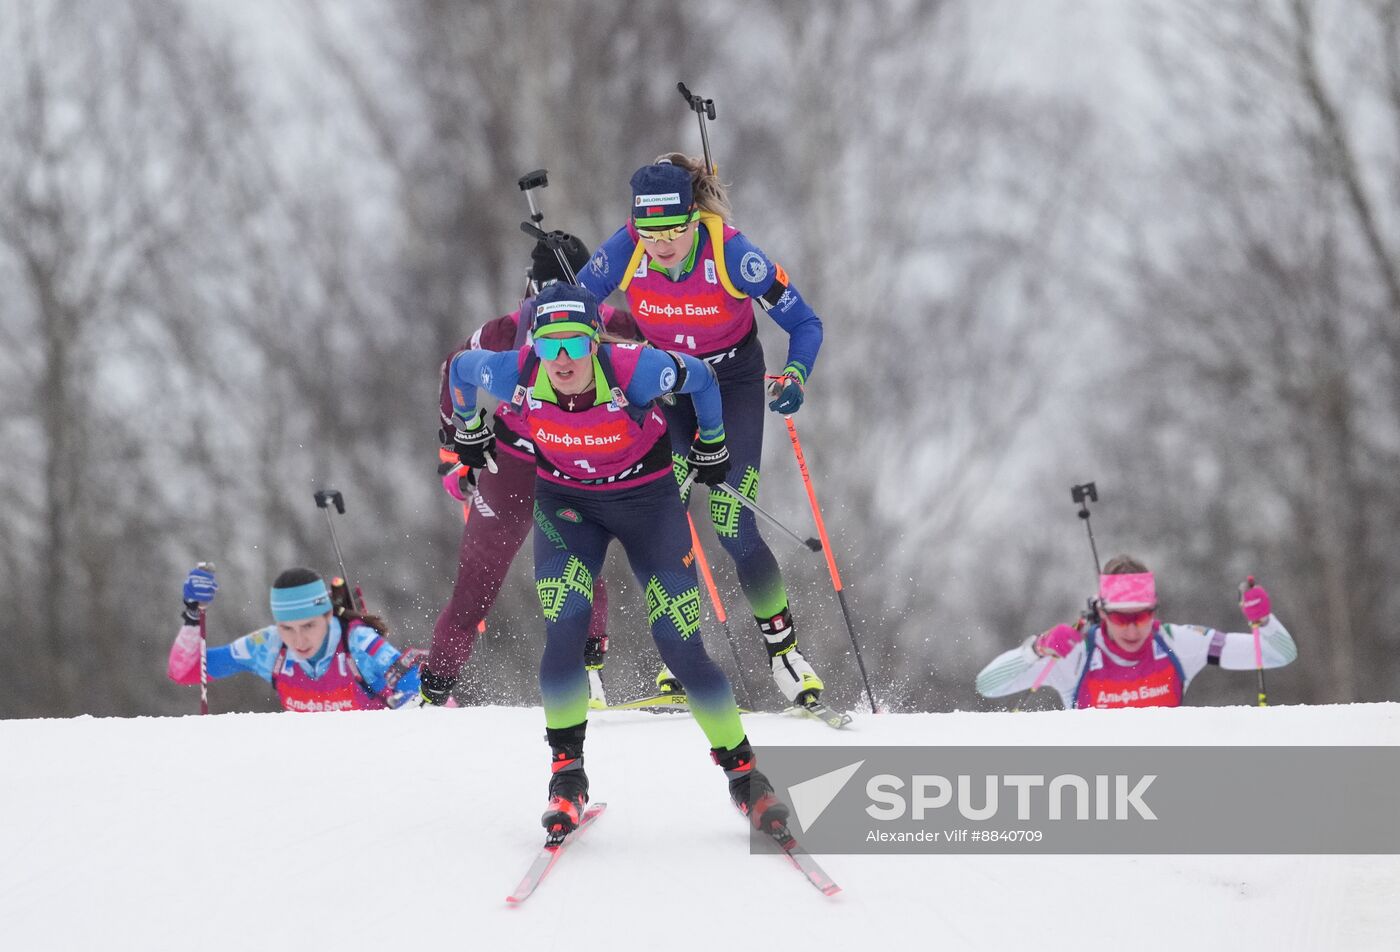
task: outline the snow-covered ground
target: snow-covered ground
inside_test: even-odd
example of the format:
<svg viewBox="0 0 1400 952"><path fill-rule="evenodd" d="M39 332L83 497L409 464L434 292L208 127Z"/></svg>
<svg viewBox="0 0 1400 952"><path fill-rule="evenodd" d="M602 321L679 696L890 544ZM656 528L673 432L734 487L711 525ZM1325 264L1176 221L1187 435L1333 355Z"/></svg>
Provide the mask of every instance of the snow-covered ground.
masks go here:
<svg viewBox="0 0 1400 952"><path fill-rule="evenodd" d="M473 708L323 715L252 714L173 718L0 721L0 948L8 950L221 950L792 949L1209 949L1390 950L1400 947L1400 856L829 856L821 859L845 892L824 898L776 856L750 856L747 836L697 728L687 716L613 712L592 717L587 760L595 798L610 803L608 814L566 856L537 894L519 909L502 902L540 845L547 756L538 709ZM1400 704L1342 706L988 714L865 715L845 733L783 715L751 715L748 733L759 744L1006 745L1051 744L1400 744Z"/></svg>

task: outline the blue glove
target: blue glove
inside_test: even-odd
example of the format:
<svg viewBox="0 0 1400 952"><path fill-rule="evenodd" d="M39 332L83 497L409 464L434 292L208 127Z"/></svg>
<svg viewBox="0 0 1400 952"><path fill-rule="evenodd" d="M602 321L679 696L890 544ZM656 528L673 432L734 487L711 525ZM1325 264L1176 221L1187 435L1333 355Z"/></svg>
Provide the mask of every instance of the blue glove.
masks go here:
<svg viewBox="0 0 1400 952"><path fill-rule="evenodd" d="M212 602L218 590L218 583L212 571L202 568L194 568L188 575L183 587L183 599L187 604L194 603L201 605L207 605Z"/></svg>
<svg viewBox="0 0 1400 952"><path fill-rule="evenodd" d="M804 400L804 392L800 377L794 368L788 367L784 372L770 383L768 389L769 395L776 398L769 403L769 409L784 415L791 415L800 408Z"/></svg>

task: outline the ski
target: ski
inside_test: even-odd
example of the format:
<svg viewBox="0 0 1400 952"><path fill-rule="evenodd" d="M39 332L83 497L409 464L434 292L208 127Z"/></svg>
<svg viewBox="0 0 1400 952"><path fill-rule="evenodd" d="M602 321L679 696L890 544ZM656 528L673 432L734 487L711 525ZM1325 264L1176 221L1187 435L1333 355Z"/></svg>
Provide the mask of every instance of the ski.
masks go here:
<svg viewBox="0 0 1400 952"><path fill-rule="evenodd" d="M603 813L608 805L604 802L590 805L585 811L577 828L570 833L560 836L554 833L548 834L545 846L541 850L513 892L506 899L506 903L517 904L524 902L534 891L549 872L567 847Z"/></svg>
<svg viewBox="0 0 1400 952"><path fill-rule="evenodd" d="M647 710L654 713L658 713L689 710L688 697L683 693L674 692L637 699L632 701L608 705L596 709L613 711L622 710ZM750 714L748 710L741 707L737 709L742 714Z"/></svg>
<svg viewBox="0 0 1400 952"><path fill-rule="evenodd" d="M688 697L683 693L668 693L638 699L631 701L606 705L602 710L630 710L652 708L688 708Z"/></svg>
<svg viewBox="0 0 1400 952"><path fill-rule="evenodd" d="M841 887L836 884L810 853L801 847L786 825L780 825L775 828L764 832L782 852L789 861L811 884L825 895L832 896L841 891Z"/></svg>
<svg viewBox="0 0 1400 952"><path fill-rule="evenodd" d="M837 711L819 700L811 700L786 709L786 713L809 717L820 721L834 729L843 729L854 720L850 714Z"/></svg>

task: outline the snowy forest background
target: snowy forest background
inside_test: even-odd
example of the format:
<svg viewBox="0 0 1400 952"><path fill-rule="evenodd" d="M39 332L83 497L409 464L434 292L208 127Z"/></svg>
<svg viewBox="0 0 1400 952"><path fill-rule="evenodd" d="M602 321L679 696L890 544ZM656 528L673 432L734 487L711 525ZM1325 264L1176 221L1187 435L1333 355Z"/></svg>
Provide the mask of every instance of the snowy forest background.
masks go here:
<svg viewBox="0 0 1400 952"><path fill-rule="evenodd" d="M1057 0L575 4L554 0L283 2L0 0L0 598L7 663L0 667L0 717L193 712L198 700L163 676L184 574L198 559L217 562L222 589L210 615L213 644L267 623L266 586L288 564L337 571L317 487L342 489L350 510L336 527L348 567L401 646L425 646L455 570L460 513L435 478L438 363L475 326L516 306L530 249L517 177L546 166L545 221L596 244L625 219L630 171L666 150L699 151L698 130L674 83L716 100L711 138L742 229L786 268L825 321L827 339L798 424L877 694L898 711L979 707L971 677L992 655L1076 612L1093 587L1090 551L1068 487L1094 479L1099 554L1136 553L1158 572L1164 618L1241 629L1235 585L1256 573L1300 645L1300 663L1269 677L1270 698L1282 703L1392 699L1400 686L1400 488L1400 0ZM463 701L533 703L541 631L525 551L458 690ZM786 571L804 645L840 707L861 703L847 637L823 562L767 533ZM642 692L655 668L635 585L614 551L609 687L619 696ZM779 417L771 417L762 502L810 534L805 496ZM776 702L728 562L710 545L751 681ZM266 685L243 677L210 688L215 711L276 709ZM1249 703L1254 677L1207 672L1192 690L1192 703ZM772 370L783 354L782 332L761 317ZM707 623L707 641L728 667L721 630Z"/></svg>

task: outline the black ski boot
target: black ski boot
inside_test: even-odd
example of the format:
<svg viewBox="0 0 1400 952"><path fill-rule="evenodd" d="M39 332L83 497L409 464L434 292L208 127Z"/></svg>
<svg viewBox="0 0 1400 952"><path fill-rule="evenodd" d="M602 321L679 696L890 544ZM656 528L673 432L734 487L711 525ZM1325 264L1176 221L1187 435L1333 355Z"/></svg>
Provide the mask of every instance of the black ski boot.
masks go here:
<svg viewBox="0 0 1400 952"><path fill-rule="evenodd" d="M542 818L542 824L551 835L561 839L579 826L588 800L588 780L584 771L583 750L586 721L573 727L561 729L547 728L546 737L552 752L548 807Z"/></svg>
<svg viewBox="0 0 1400 952"><path fill-rule="evenodd" d="M441 706L446 704L450 697L452 689L455 683L455 678L448 678L434 674L425 663L419 668L421 701L422 705Z"/></svg>
<svg viewBox="0 0 1400 952"><path fill-rule="evenodd" d="M739 810L747 817L756 829L767 831L786 824L789 814L788 807L778 799L771 783L755 766L755 755L746 737L732 749L711 749L713 761L723 768L728 779L731 799Z"/></svg>

